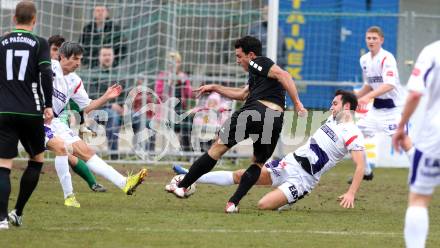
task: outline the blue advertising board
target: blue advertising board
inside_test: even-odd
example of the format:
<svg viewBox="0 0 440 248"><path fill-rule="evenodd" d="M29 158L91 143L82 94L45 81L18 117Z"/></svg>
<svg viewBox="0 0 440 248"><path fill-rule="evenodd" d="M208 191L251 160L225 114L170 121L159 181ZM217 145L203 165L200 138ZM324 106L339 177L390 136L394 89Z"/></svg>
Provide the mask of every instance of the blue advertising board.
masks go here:
<svg viewBox="0 0 440 248"><path fill-rule="evenodd" d="M328 108L335 90L340 88L351 89L350 87L326 86L316 86L320 82L361 82L362 78L359 63L360 56L367 51L365 44L365 32L368 27L375 25L380 26L385 34L385 42L383 47L396 55L397 45L397 33L398 19L394 14L399 12L399 0L382 1L336 0L290 0L288 1L280 1L279 27L283 30L287 51L286 57L287 63L286 70L290 73L294 80L315 81L315 86L309 85L300 90L300 97L307 108ZM287 106L292 106L290 98L288 98Z"/></svg>

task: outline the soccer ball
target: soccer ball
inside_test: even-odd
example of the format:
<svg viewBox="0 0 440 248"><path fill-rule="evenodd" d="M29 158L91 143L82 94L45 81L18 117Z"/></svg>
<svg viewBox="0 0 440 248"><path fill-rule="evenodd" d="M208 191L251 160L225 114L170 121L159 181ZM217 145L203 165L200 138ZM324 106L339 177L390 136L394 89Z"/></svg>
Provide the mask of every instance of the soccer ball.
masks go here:
<svg viewBox="0 0 440 248"><path fill-rule="evenodd" d="M188 187L186 193L185 191L185 196L188 197L195 193L196 189L196 183L194 183ZM172 178L170 184L178 185L177 184L183 179L185 175L183 174L179 175L177 175Z"/></svg>

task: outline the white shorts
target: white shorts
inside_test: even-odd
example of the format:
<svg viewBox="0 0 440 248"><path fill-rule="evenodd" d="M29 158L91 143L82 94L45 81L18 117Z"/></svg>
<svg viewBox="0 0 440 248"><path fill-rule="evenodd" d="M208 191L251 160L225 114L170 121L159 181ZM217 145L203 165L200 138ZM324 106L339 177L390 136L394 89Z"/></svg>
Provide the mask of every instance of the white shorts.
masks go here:
<svg viewBox="0 0 440 248"><path fill-rule="evenodd" d="M357 126L362 132L365 137L373 137L377 133L384 133L387 135L391 136L395 133L396 129L401 117L401 108L396 107L392 109L377 109L373 108L368 111L367 115L363 118L357 121Z"/></svg>
<svg viewBox="0 0 440 248"><path fill-rule="evenodd" d="M409 173L409 182L410 192L425 195L432 195L436 186L440 185L440 158L431 158L427 156L422 152L416 149L414 153L411 158L411 165Z"/></svg>
<svg viewBox="0 0 440 248"><path fill-rule="evenodd" d="M290 205L301 199L313 189L317 182L315 178L302 169L299 163L294 159L293 153L290 153L281 160L274 160L267 163L265 165L270 174L272 182L272 186L276 187L282 191L286 197Z"/></svg>
<svg viewBox="0 0 440 248"><path fill-rule="evenodd" d="M46 146L47 142L55 136L60 138L64 141L65 145L69 145L76 142L81 140L78 135L75 134L68 126L68 125L63 122L59 119L58 118L54 118L49 126L45 124L45 133L46 135L45 140L45 144Z"/></svg>

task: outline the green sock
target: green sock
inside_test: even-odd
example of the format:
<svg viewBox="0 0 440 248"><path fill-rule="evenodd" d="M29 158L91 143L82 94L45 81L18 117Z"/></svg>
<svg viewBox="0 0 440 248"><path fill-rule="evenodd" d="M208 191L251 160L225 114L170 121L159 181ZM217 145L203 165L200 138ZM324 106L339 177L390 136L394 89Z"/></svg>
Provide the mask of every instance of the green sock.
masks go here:
<svg viewBox="0 0 440 248"><path fill-rule="evenodd" d="M78 159L78 162L75 167L73 167L74 172L84 179L88 184L90 188L95 184L96 184L96 179L89 169L85 163L85 162L80 159Z"/></svg>

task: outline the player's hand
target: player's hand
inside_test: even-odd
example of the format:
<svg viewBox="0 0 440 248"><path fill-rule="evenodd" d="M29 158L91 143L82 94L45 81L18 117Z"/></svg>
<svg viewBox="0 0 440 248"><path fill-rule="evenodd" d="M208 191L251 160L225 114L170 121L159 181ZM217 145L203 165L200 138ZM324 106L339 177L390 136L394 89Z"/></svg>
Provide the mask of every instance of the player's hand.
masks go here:
<svg viewBox="0 0 440 248"><path fill-rule="evenodd" d="M338 199L340 202L340 206L344 208L354 208L354 201L355 197L353 193L348 192L338 197Z"/></svg>
<svg viewBox="0 0 440 248"><path fill-rule="evenodd" d="M118 84L113 84L115 85L110 86L107 90L104 95L105 95L108 100L113 99L119 96L122 92L122 86Z"/></svg>
<svg viewBox="0 0 440 248"><path fill-rule="evenodd" d="M303 104L300 102L299 102L295 104L295 109L297 112L299 117L307 117L308 112L306 108L304 108Z"/></svg>
<svg viewBox="0 0 440 248"><path fill-rule="evenodd" d="M54 116L52 108L45 108L44 111L43 115L44 119L44 123L46 124L50 124Z"/></svg>
<svg viewBox="0 0 440 248"><path fill-rule="evenodd" d="M397 152L400 152L400 148L404 146L403 145L407 135L406 134L403 127L399 127L398 128L392 137L392 144L394 148Z"/></svg>
<svg viewBox="0 0 440 248"><path fill-rule="evenodd" d="M362 112L363 111L367 110L367 106L370 102L371 99L366 95L358 99L358 105L357 109Z"/></svg>
<svg viewBox="0 0 440 248"><path fill-rule="evenodd" d="M209 85L203 85L198 88L194 90L193 89L193 93L197 94L196 95L196 98L199 98L202 94L206 93L210 93L210 92L214 91L214 89L215 85L211 84L207 84Z"/></svg>

